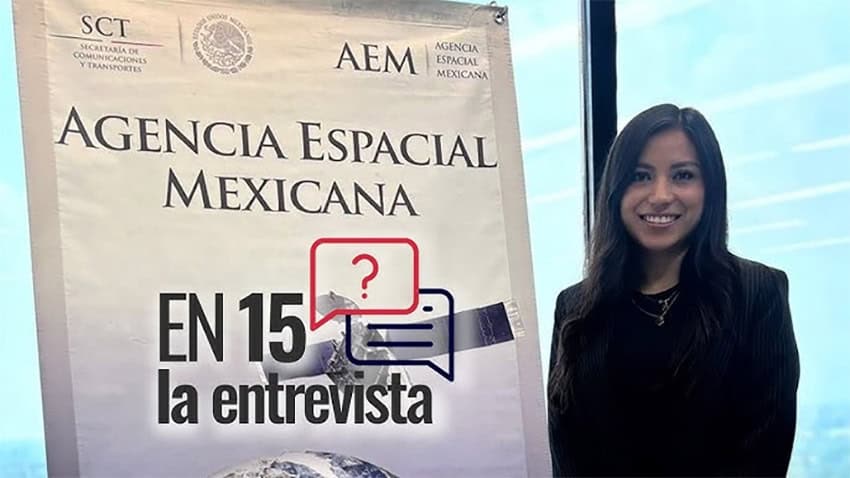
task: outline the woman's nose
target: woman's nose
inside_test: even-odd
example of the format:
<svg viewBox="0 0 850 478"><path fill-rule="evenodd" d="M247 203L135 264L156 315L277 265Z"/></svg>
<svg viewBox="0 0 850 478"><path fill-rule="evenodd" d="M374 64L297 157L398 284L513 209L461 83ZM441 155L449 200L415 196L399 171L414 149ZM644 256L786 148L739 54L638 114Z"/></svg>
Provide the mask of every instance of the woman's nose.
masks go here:
<svg viewBox="0 0 850 478"><path fill-rule="evenodd" d="M650 204L655 205L662 205L673 201L672 189L668 181L665 178L661 177L655 181L649 199Z"/></svg>

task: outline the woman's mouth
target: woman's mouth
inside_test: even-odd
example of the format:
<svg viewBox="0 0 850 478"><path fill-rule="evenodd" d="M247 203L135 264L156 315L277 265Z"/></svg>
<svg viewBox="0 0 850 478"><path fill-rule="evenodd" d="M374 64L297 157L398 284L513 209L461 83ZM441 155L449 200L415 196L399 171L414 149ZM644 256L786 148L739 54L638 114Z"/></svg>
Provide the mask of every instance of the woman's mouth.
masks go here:
<svg viewBox="0 0 850 478"><path fill-rule="evenodd" d="M679 214L675 214L657 215L646 214L642 215L639 215L642 221L652 226L660 227L667 226L673 223L677 220L683 215Z"/></svg>

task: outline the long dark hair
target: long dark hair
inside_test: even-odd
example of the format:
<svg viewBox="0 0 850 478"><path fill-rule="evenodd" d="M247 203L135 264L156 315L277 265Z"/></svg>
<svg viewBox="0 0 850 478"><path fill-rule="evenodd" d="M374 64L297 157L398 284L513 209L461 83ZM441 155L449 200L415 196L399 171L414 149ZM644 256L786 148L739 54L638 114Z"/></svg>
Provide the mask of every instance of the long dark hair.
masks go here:
<svg viewBox="0 0 850 478"><path fill-rule="evenodd" d="M733 298L736 288L736 263L727 246L727 199L725 169L718 141L708 122L700 112L691 108L680 108L671 104L661 104L645 110L630 121L619 134L610 150L603 173L595 210L595 220L586 257L586 269L573 310L568 310L557 333L559 344L548 385L550 407L565 409L575 398L575 377L582 350L605 326L610 314L605 313L640 285L640 250L625 228L620 212L622 199L632 180L640 156L649 139L660 132L675 129L683 130L694 146L698 156L705 187L704 207L700 221L688 238L688 250L681 265L679 287L682 298L687 298L688 315L692 318L686 347L674 352L674 373L686 377L690 391L698 380L699 361L710 342L733 312Z"/></svg>

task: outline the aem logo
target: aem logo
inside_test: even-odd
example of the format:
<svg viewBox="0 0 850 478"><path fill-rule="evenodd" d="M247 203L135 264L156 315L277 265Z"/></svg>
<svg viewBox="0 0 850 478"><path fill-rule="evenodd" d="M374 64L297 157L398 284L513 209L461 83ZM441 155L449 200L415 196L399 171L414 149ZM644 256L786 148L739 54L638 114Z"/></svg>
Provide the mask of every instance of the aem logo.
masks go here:
<svg viewBox="0 0 850 478"><path fill-rule="evenodd" d="M122 38L126 38L126 26L130 23L130 19L105 16L96 17L91 15L83 15L81 18L81 32L86 35L90 35L95 34L106 37L111 37L116 36Z"/></svg>
<svg viewBox="0 0 850 478"><path fill-rule="evenodd" d="M360 44L360 50L355 47L356 53L346 41L342 49L335 69L342 69L345 64L357 71L366 71L388 73L401 73L405 72L412 75L417 75L411 50L408 46L402 55L397 54L389 46L373 44ZM358 56L358 54L362 48L362 55Z"/></svg>

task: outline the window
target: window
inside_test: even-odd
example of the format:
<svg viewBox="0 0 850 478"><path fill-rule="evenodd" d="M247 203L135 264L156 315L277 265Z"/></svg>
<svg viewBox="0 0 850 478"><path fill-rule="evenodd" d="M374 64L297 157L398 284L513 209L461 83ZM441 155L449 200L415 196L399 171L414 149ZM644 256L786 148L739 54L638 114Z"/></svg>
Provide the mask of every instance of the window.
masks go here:
<svg viewBox="0 0 850 478"><path fill-rule="evenodd" d="M547 378L555 299L561 290L581 279L584 250L583 189L584 160L580 128L582 118L579 62L579 4L557 0L535 1L523 0L510 3L511 39L519 114L532 251L543 374Z"/></svg>
<svg viewBox="0 0 850 478"><path fill-rule="evenodd" d="M10 3L4 1L0 7L0 98L0 147L4 157L0 163L0 243L3 251L0 255L0 361L0 381L3 385L0 401L2 416L0 423L0 476L21 476L25 477L46 476L39 373L33 299L23 156L20 132L20 119Z"/></svg>

